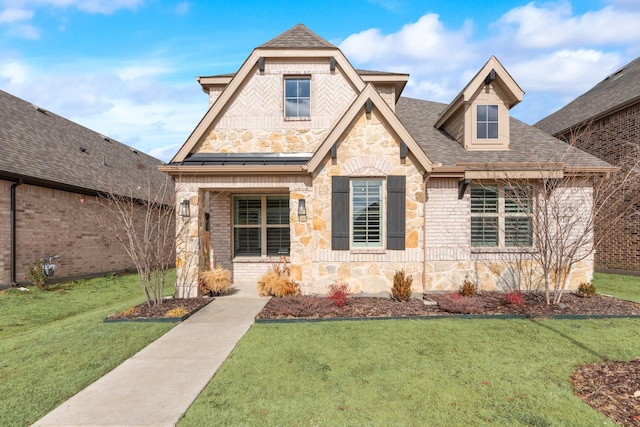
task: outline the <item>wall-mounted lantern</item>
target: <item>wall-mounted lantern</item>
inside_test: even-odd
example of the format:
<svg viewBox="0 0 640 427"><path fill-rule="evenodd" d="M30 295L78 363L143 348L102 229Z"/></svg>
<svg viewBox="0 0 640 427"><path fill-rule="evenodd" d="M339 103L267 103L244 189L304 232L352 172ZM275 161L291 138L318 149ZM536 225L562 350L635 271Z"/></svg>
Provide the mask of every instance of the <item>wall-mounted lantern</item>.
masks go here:
<svg viewBox="0 0 640 427"><path fill-rule="evenodd" d="M303 222L307 220L306 203L306 200L304 199L299 199L298 204L298 213L299 221Z"/></svg>
<svg viewBox="0 0 640 427"><path fill-rule="evenodd" d="M179 215L182 217L190 217L190 204L189 200L183 200L180 204L179 211Z"/></svg>

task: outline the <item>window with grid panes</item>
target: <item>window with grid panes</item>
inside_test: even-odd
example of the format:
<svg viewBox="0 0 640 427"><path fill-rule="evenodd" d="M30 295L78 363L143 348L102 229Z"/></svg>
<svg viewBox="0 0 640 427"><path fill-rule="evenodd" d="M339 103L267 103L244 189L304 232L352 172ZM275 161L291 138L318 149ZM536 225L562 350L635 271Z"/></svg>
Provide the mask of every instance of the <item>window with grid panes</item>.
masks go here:
<svg viewBox="0 0 640 427"><path fill-rule="evenodd" d="M357 179L351 181L351 202L352 226L351 231L352 243L352 247L382 247L383 243L382 236L383 232L382 227L382 180L365 180Z"/></svg>
<svg viewBox="0 0 640 427"><path fill-rule="evenodd" d="M233 234L234 256L246 256L250 257L269 256L288 256L290 252L289 205L289 197L284 195L244 195L242 196L234 196L233 213Z"/></svg>
<svg viewBox="0 0 640 427"><path fill-rule="evenodd" d="M531 186L516 187L489 185L472 185L471 190L471 246L476 247L507 247L532 246L532 230L531 217L533 198Z"/></svg>
<svg viewBox="0 0 640 427"><path fill-rule="evenodd" d="M310 118L310 78L306 77L287 77L284 82L285 84L285 118Z"/></svg>
<svg viewBox="0 0 640 427"><path fill-rule="evenodd" d="M498 138L498 105L478 105L476 109L477 117L477 139L494 139Z"/></svg>

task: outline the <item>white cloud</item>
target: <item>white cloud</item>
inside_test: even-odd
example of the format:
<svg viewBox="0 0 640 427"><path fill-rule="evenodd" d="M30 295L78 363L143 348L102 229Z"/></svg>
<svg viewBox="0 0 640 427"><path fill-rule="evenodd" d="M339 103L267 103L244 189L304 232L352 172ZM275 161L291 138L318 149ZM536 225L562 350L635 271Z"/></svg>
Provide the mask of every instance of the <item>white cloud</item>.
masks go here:
<svg viewBox="0 0 640 427"><path fill-rule="evenodd" d="M619 10L612 6L608 6L596 11L590 11L578 16L574 16L570 3L564 1L556 3L549 3L539 7L533 2L526 5L514 8L502 16L496 24L499 30L503 32L506 39L510 40L525 48L541 49L574 46L594 45L598 46L616 43L625 43L640 40L640 13L636 12Z"/></svg>
<svg viewBox="0 0 640 427"><path fill-rule="evenodd" d="M389 71L394 69L412 73L420 73L451 70L475 57L474 44L471 40L472 29L470 23L466 22L460 30L450 30L444 27L437 14L430 13L423 16L416 22L405 25L398 32L386 35L382 34L379 29L370 29L347 37L339 46L349 59L354 62L383 69Z"/></svg>
<svg viewBox="0 0 640 427"><path fill-rule="evenodd" d="M19 85L24 83L28 81L30 77L28 69L24 64L17 62L9 62L0 65L0 76L4 79L8 80L9 84L14 85Z"/></svg>
<svg viewBox="0 0 640 427"><path fill-rule="evenodd" d="M124 80L130 80L139 78L144 77L148 77L166 73L170 72L169 68L163 65L130 65L121 69L118 73L119 77Z"/></svg>
<svg viewBox="0 0 640 427"><path fill-rule="evenodd" d="M72 7L84 12L106 14L110 14L122 9L134 9L143 4L144 0L23 0L22 3L33 7L40 6L49 6L61 8L64 7Z"/></svg>
<svg viewBox="0 0 640 427"><path fill-rule="evenodd" d="M515 63L508 70L521 85L532 91L552 92L559 95L570 94L580 94L592 87L594 83L623 65L619 53L606 53L590 49L581 49L579 50L562 50L528 60Z"/></svg>
<svg viewBox="0 0 640 427"><path fill-rule="evenodd" d="M0 23L12 23L18 21L28 20L32 19L34 13L32 10L28 10L19 8L8 8L0 12Z"/></svg>

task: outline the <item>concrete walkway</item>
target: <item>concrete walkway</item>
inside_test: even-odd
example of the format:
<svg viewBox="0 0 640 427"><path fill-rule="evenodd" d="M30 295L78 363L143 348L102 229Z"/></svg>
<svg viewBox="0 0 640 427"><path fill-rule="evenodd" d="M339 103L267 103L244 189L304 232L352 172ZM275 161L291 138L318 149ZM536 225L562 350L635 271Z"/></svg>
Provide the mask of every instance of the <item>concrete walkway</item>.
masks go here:
<svg viewBox="0 0 640 427"><path fill-rule="evenodd" d="M240 288L232 295L218 298L185 321L133 356L108 374L77 394L34 424L36 426L174 426L206 385L252 323L256 315L264 306L269 299L257 297L254 283L252 287Z"/></svg>

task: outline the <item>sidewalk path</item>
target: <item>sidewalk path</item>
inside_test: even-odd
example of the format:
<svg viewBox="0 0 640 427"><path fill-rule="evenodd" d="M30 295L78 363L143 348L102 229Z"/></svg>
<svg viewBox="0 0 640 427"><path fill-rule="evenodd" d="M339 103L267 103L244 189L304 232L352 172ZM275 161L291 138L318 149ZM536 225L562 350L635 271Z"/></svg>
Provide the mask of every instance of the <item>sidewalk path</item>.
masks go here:
<svg viewBox="0 0 640 427"><path fill-rule="evenodd" d="M243 290L234 295L218 298L185 321L139 352L109 373L74 396L33 425L39 427L64 426L174 426L206 385L252 323L256 315L264 306L268 300Z"/></svg>

